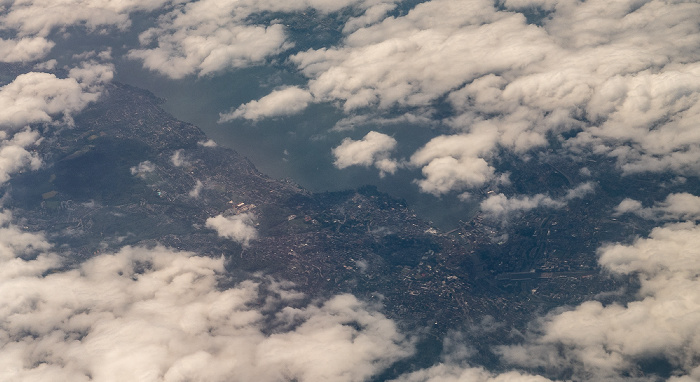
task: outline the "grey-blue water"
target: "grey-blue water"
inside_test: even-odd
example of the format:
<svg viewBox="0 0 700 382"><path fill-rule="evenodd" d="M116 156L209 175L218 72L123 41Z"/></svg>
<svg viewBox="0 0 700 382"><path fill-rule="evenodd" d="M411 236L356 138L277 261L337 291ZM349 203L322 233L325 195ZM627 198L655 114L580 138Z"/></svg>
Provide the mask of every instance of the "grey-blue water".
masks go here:
<svg viewBox="0 0 700 382"><path fill-rule="evenodd" d="M377 169L356 166L340 170L334 167L331 149L339 144L346 135L358 140L370 130L371 126L340 132L330 131L334 124L344 116L330 105L313 105L299 115L255 122L236 120L223 124L217 123L220 113L265 95L277 86L302 83L304 79L284 69L269 67L248 68L211 77L174 80L143 70L137 62L121 60L117 68L116 80L150 90L167 101L163 107L178 119L198 125L212 139L222 146L229 147L248 157L263 173L275 178L288 178L314 192L335 191L356 188L366 184L376 185L380 190L407 201L416 212L442 229L450 229L473 214L473 206L458 200L455 195L439 198L421 193L413 180L421 176L418 169L402 169L395 174L380 178ZM406 158L435 134L429 127L405 125L382 127L382 131L395 137L400 144L396 155Z"/></svg>
<svg viewBox="0 0 700 382"><path fill-rule="evenodd" d="M178 119L197 125L212 139L220 145L231 148L248 157L260 171L274 178L289 178L309 190L317 192L353 189L367 184L376 185L378 189L395 197L405 199L418 215L433 222L436 227L450 229L473 215L476 206L460 201L455 194L439 198L419 192L414 180L421 177L419 169L401 169L395 174L380 178L377 170L372 168L352 167L340 170L333 166L332 148L338 146L345 136L360 140L369 130L377 130L393 136L399 143L396 156L406 158L437 134L431 128L406 124L391 126L364 126L352 131L336 132L330 130L337 121L346 116L330 105L312 105L301 114L289 117L252 122L237 120L222 124L218 124L219 114L254 99L258 99L277 87L287 85L304 84L306 79L291 68L280 65L267 65L236 70L208 77L191 76L180 80L174 80L144 69L140 62L124 58L128 49L138 46L137 33L104 36L76 34L68 38L56 38L57 44L51 56L58 59L59 67L76 65L73 54L92 50L99 51L111 46L116 72L114 80L149 90L166 101L163 107ZM143 30L138 24L152 21L136 18L133 31Z"/></svg>

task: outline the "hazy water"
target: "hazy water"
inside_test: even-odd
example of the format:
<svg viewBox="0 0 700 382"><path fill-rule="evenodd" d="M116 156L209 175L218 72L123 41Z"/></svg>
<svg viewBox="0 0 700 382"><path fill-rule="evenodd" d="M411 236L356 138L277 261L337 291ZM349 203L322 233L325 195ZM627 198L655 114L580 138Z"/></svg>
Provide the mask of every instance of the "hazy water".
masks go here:
<svg viewBox="0 0 700 382"><path fill-rule="evenodd" d="M282 68L263 67L249 68L209 78L189 78L174 81L142 69L137 61L118 60L116 80L150 90L158 96L167 99L164 108L178 119L195 124L220 145L234 149L251 160L261 172L275 178L290 178L305 188L316 192L352 189L368 184L376 185L380 190L407 201L417 213L442 228L449 229L472 215L474 206L460 201L454 196L440 198L420 193L413 180L421 176L417 169L404 169L380 179L377 169L354 167L341 170L334 167L331 149L336 146L347 136L360 140L372 127L359 128L355 131L335 132L330 130L343 115L330 105L313 105L299 115L254 123L241 120L218 124L219 113L227 111L253 99L258 99L280 85L303 83L303 78ZM427 127L405 125L386 128L381 131L395 137L399 143L398 156L405 158L436 134Z"/></svg>
<svg viewBox="0 0 700 382"><path fill-rule="evenodd" d="M438 228L451 229L461 220L471 218L475 206L459 201L455 195L440 198L420 193L413 180L421 177L419 169L402 169L395 174L380 178L377 170L372 168L352 167L340 170L333 166L332 148L338 146L345 136L360 140L369 130L378 130L395 137L399 143L396 157L407 158L437 133L428 128L406 124L380 128L365 126L352 131L334 132L330 130L337 121L346 116L330 105L313 105L299 115L253 123L241 120L218 124L219 114L254 99L258 99L279 86L305 83L305 78L283 66L262 66L243 69L205 78L189 77L178 81L143 69L140 62L123 58L129 47L137 46L137 33L103 36L77 34L67 39L59 39L53 55L58 59L59 67L76 65L71 55L91 50L99 51L110 45L116 68L115 80L148 90L167 101L162 107L177 118L196 125L220 145L234 149L251 160L261 172L275 178L289 178L309 190L317 192L353 189L368 184L375 185L382 191L403 199L421 216L432 221ZM137 24L151 22L147 20L136 20L134 30L143 30Z"/></svg>

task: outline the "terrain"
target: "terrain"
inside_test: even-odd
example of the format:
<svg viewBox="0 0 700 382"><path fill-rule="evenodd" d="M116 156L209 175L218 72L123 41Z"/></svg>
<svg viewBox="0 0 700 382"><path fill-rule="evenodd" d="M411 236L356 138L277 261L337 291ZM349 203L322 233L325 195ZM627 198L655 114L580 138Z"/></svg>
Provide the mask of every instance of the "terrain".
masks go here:
<svg viewBox="0 0 700 382"><path fill-rule="evenodd" d="M45 139L35 148L45 164L40 170L15 175L7 186L6 205L19 213L27 230L45 232L72 265L110 249L126 245L162 245L215 257L224 256L229 277L221 281L221 289L255 273L290 282L311 298L321 298L344 292L381 304L384 313L406 328L420 331L425 365L431 364L446 334L461 332L479 352L477 356L485 365L496 361L490 350L495 345L520 341L517 335L534 316L557 307L574 304L625 287L634 287L632 280L615 279L598 271L596 249L604 242L629 239L647 232L651 224L640 219L621 221L609 218L609 210L620 202L612 182L595 184L596 194L571 200L565 208L535 209L499 219L482 214L466 217L459 228L444 233L417 215L403 202L368 186L342 192L310 193L289 180L272 179L259 172L250 161L230 149L213 145L198 127L174 119L161 109L162 100L147 91L119 83L108 84L101 98L75 117L73 126L39 126ZM576 171L580 164L552 152L524 163L504 156L501 166L513 168L512 184L499 190L526 193L532 181L547 185L554 197L586 179ZM258 237L246 244L223 238L205 224L208 218L219 215L232 216L245 213L254 216ZM640 195L650 192L643 178L629 178L628 187ZM614 165L603 160L588 166L602 173ZM484 189L479 192L486 196L494 190ZM620 294L608 298L625 299ZM138 170L146 162L148 169Z"/></svg>

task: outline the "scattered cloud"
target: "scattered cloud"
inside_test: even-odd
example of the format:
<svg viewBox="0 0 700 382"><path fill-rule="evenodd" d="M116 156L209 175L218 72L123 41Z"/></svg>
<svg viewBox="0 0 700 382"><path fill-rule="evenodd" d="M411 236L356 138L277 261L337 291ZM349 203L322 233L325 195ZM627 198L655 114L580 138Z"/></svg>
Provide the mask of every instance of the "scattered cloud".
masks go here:
<svg viewBox="0 0 700 382"><path fill-rule="evenodd" d="M219 236L228 238L244 246L248 246L251 240L255 240L258 236L258 233L255 227L255 216L251 213L245 213L227 217L220 215L206 219L206 227L216 230Z"/></svg>
<svg viewBox="0 0 700 382"><path fill-rule="evenodd" d="M67 78L59 78L53 74L38 72L31 72L19 75L10 83L0 88L0 160L0 184L6 182L12 173L28 168L34 170L40 167L41 160L37 153L28 149L42 139L37 131L30 129L27 125L39 123L51 123L60 117L63 123L72 124L72 116L83 109L90 103L98 99L101 93L103 85L111 80L111 66L93 63L84 63L79 67L71 69Z"/></svg>
<svg viewBox="0 0 700 382"><path fill-rule="evenodd" d="M367 167L373 166L380 170L380 176L384 176L387 173L393 174L396 170L398 166L398 162L390 158L391 152L395 150L397 143L394 138L382 133L371 131L360 140L356 141L346 137L339 146L335 147L332 151L335 158L334 164L337 168L342 169L355 165Z"/></svg>
<svg viewBox="0 0 700 382"><path fill-rule="evenodd" d="M104 27L115 27L120 30L124 30L130 26L129 13L137 11L148 11L160 8L167 4L178 2L167 0L128 1L108 0L87 3L80 0L65 0L58 3L48 0L34 0L12 2L0 18L0 22L4 29L14 30L20 35L32 35L47 37L52 31L65 29L70 26L80 25L85 27L87 31L94 31Z"/></svg>
<svg viewBox="0 0 700 382"><path fill-rule="evenodd" d="M73 60L85 61L88 60L94 60L98 59L102 61L107 61L107 62L112 60L112 49L113 48L109 47L104 50L98 52L97 50L86 51L78 54L74 54L72 57Z"/></svg>
<svg viewBox="0 0 700 382"><path fill-rule="evenodd" d="M643 208L642 203L638 201L629 198L625 198L615 209L615 214L618 215L626 213L636 213L640 212Z"/></svg>
<svg viewBox="0 0 700 382"><path fill-rule="evenodd" d="M683 174L687 173L696 174L695 165L700 157L700 138L697 134L694 123L700 116L700 64L687 64L658 73L647 71L624 77L616 77L609 80L601 86L601 93L595 94L589 105L589 111L593 116L605 115L605 120L599 125L593 126L577 136L570 144L591 147L596 151L606 153L616 158L623 171L627 173L672 171Z"/></svg>
<svg viewBox="0 0 700 382"><path fill-rule="evenodd" d="M42 163L40 157L34 152L29 151L28 148L38 142L40 138L38 133L27 128L12 135L10 139L6 139L8 133L0 130L0 185L9 180L11 174L25 168L35 170L39 168Z"/></svg>
<svg viewBox="0 0 700 382"><path fill-rule="evenodd" d="M19 62L34 61L45 57L56 44L41 37L27 37L22 39L10 40L0 39L0 60L3 62Z"/></svg>
<svg viewBox="0 0 700 382"><path fill-rule="evenodd" d="M422 168L422 172L425 178L417 181L419 188L424 192L431 193L437 196L455 190L466 188L478 187L495 178L495 170L482 156L487 155L496 144L498 137L498 132L494 129L483 127L474 130L467 134L455 135L444 135L434 138L423 147L414 153L410 159L410 164L416 167Z"/></svg>
<svg viewBox="0 0 700 382"><path fill-rule="evenodd" d="M50 71L55 69L57 65L57 60L55 59L50 59L48 60L43 62L37 63L39 64L34 65L34 69L40 71Z"/></svg>
<svg viewBox="0 0 700 382"><path fill-rule="evenodd" d="M183 154L182 154L184 150L180 149L175 151L173 155L171 157L171 163L176 167L188 166L189 162L184 158Z"/></svg>
<svg viewBox="0 0 700 382"><path fill-rule="evenodd" d="M396 2L350 0L234 1L131 0L90 2L38 0L7 2L0 17L5 39L0 39L0 62L44 61L55 44L50 38L57 32L66 35L74 25L89 32L129 29L133 11L159 11L158 24L140 35L141 47L128 53L147 68L173 78L201 76L262 63L293 47L282 20L255 24L252 16L265 12L294 12L312 9L324 15L350 6L365 12L346 21L339 44L295 53L288 61L309 79L306 85L283 88L220 115L221 123L239 118L253 120L297 114L316 101L336 105L348 115L336 124L335 131L348 131L355 125L413 123L442 127L439 133L403 163L390 157L400 142L376 130L357 141L347 138L332 151L337 168L355 166L376 167L382 176L404 166L420 169L419 190L438 196L457 191L465 201L474 195L463 191L508 179L492 165L497 151L504 149L523 156L556 140L570 153L613 157L622 173L665 172L696 177L700 160L700 51L700 5L694 2L511 0L501 2L445 0L424 1L405 14L386 17ZM0 210L0 347L0 378L11 380L163 379L346 381L364 381L415 350L390 320L349 294L301 307L279 293L275 297L283 307L273 312L255 305L267 291L261 282L245 281L228 290L218 290L217 277L223 273L223 261L163 248L129 247L91 259L67 271L42 234L20 231L9 212ZM622 304L589 301L567 310L557 310L538 320L522 345L500 347L499 354L514 367L571 372L578 380L643 380L639 364L652 359L669 363L673 382L700 379L700 291L700 226L700 196L677 192L650 206L625 198L614 211L618 215L630 213L649 219L688 222L663 225L630 244L612 244L601 247L599 263L609 273L638 278L641 287L634 301ZM67 77L38 72L24 73L0 90L0 184L19 171L41 167L41 159L31 148L43 139L31 123L72 123L72 117L100 96L103 84L112 80L113 66L87 61L67 71ZM545 193L526 196L491 195L480 203L483 212L496 216L543 207L560 208L595 191L594 183L583 183L557 198ZM498 374L479 368L447 362L402 376L403 381L549 381L541 377L514 371ZM246 247L257 237L254 214L209 217L205 226ZM74 56L81 60L111 60L111 51ZM155 170L148 160L130 169L136 177ZM534 22L519 11L544 10L548 16ZM35 70L55 70L56 60L36 64ZM180 149L170 158L174 166L186 165ZM199 180L188 195L198 197L204 185ZM591 176L593 171L582 167L580 175Z"/></svg>
<svg viewBox="0 0 700 382"><path fill-rule="evenodd" d="M202 0L187 5L184 11L177 10L161 18L160 25L141 34L141 43L145 46L156 44L154 48L135 49L129 52L129 57L143 61L143 66L148 69L176 79L194 74L205 75L224 70L248 66L257 63L288 48L282 26L278 24L267 26L247 25L241 20L232 19L230 15L235 2L227 2L226 8L215 11L206 11L214 7L220 7L213 1Z"/></svg>
<svg viewBox="0 0 700 382"><path fill-rule="evenodd" d="M84 63L79 67L71 69L68 78L59 78L54 74L39 72L31 72L17 76L12 82L0 88L0 122L4 128L18 129L32 123L51 122L55 116L62 116L69 122L72 115L99 98L102 85L111 80L111 66L102 64Z"/></svg>
<svg viewBox="0 0 700 382"><path fill-rule="evenodd" d="M434 0L418 4L406 14L362 25L359 18L348 21L341 44L296 53L289 58L308 79L307 87L314 99L304 102L334 102L350 115L337 128L342 130L352 125L355 112L370 108L380 111L410 113L414 110L429 110L444 101L452 108L442 119L458 136L485 129L495 131L494 140L484 145L477 155L437 156L422 164L425 178L417 182L422 191L438 195L480 186L495 175L490 161L496 149L503 148L519 153L547 146L549 136L558 137L571 152L613 156L623 173L670 170L683 174L697 174L696 164L700 158L700 139L693 126L700 112L700 95L697 45L700 40L700 28L695 21L700 15L700 5L693 3L668 3L651 0L633 6L629 1L612 6L601 0L572 3L553 1L507 1L498 9L489 1ZM529 22L521 11L534 7L550 13L537 25ZM392 5L388 2L372 9L378 16ZM579 132L573 138L560 136L563 132Z"/></svg>
<svg viewBox="0 0 700 382"><path fill-rule="evenodd" d="M281 3L272 1L154 0L143 2L104 1L83 6L76 0L67 0L58 5L44 0L11 3L0 18L3 28L17 34L18 38L0 41L1 56L10 61L35 60L46 55L54 44L47 39L51 32L80 24L88 31L130 28L130 14L140 11L161 11L157 26L141 34L142 48L131 50L129 56L143 61L144 66L173 78L214 73L261 63L293 46L280 20L255 25L251 16L269 12L297 12L312 9L323 15L349 7L365 12L346 21L341 42L332 47L311 49L293 54L289 60L308 78L307 86L285 88L220 115L223 122L240 117L253 120L297 113L313 102L334 102L349 114L370 106L379 111L397 110L408 115L429 115L436 103L446 103L452 110L440 118L460 135L483 128L496 130L498 138L478 155L467 157L446 156L424 164L425 178L417 182L421 190L438 195L479 186L494 176L490 158L498 147L523 152L547 145L547 136L578 130L576 137L563 139L568 149L577 153L589 152L615 157L622 172L669 171L694 175L700 155L700 141L693 123L700 115L700 89L697 47L700 29L695 21L700 15L700 5L693 3L669 3L653 0L633 5L627 1L612 6L601 0L573 3L554 1L506 1L497 9L491 1L432 0L418 4L404 15L385 17L396 6L394 1L349 0L337 2L298 0ZM534 25L521 12L534 7L549 13ZM344 122L352 123L352 114Z"/></svg>
<svg viewBox="0 0 700 382"><path fill-rule="evenodd" d="M2 265L0 272L0 277L3 281L23 277L32 277L40 275L46 270L59 264L59 260L57 256L49 251L51 246L42 234L25 232L12 223L13 219L11 212L4 210L0 210L0 261Z"/></svg>
<svg viewBox="0 0 700 382"><path fill-rule="evenodd" d="M350 6L366 10L365 15L354 20L357 25L375 22L389 10L392 2L367 0L326 1L322 0L264 1L245 0L235 1L201 0L188 3L160 17L157 26L142 33L139 39L144 48L130 51L129 57L143 61L144 67L172 78L181 78L191 75L208 75L226 70L259 64L293 46L293 42L288 41L284 26L277 19L267 25L250 23L249 19L254 15L266 12L282 12L287 13L314 10L322 14L334 12Z"/></svg>
<svg viewBox="0 0 700 382"><path fill-rule="evenodd" d="M331 131L341 132L354 130L356 126L382 126L389 125L412 124L417 124L429 126L436 125L436 122L429 115L425 115L413 113L405 113L397 117L383 117L371 114L355 115L344 118L335 123Z"/></svg>
<svg viewBox="0 0 700 382"><path fill-rule="evenodd" d="M358 29L375 23L382 20L386 15L386 14L397 7L395 1L390 1L382 2L380 1L366 9L365 13L360 16L349 19L345 24L342 31L346 34L350 33ZM370 1L365 3L371 3Z"/></svg>
<svg viewBox="0 0 700 382"><path fill-rule="evenodd" d="M339 381L362 381L412 353L412 343L400 333L392 321L350 295L338 295L324 302L301 306L294 306L299 294L276 282L267 293L260 282L244 281L229 289L217 289L217 279L224 271L223 258L214 259L160 247L125 247L114 253L98 255L73 269L59 271L60 258L49 252L50 246L41 234L23 232L11 223L11 215L3 211L0 215L0 307L0 336L4 345L0 349L0 377L4 380L153 380L172 381L176 380ZM268 301L275 300L280 309L257 306L262 296Z"/></svg>
<svg viewBox="0 0 700 382"><path fill-rule="evenodd" d="M193 198L199 198L201 192L204 186L202 182L199 180L197 180L195 185L193 189L190 191L188 195Z"/></svg>
<svg viewBox="0 0 700 382"><path fill-rule="evenodd" d="M259 100L255 100L240 106L236 109L230 112L220 114L219 123L227 122L237 118L241 118L256 121L262 118L292 115L304 110L312 100L312 95L306 90L296 87L289 87L277 90L267 95Z"/></svg>
<svg viewBox="0 0 700 382"><path fill-rule="evenodd" d="M481 210L486 213L493 216L503 216L516 211L525 211L541 207L560 208L566 205L563 201L553 199L547 195L541 194L537 194L533 196L509 197L500 193L488 197L480 203Z"/></svg>
<svg viewBox="0 0 700 382"><path fill-rule="evenodd" d="M309 10L311 9L317 11L322 14L327 14L339 11L348 7L354 7L360 9L371 9L376 6L382 6L382 4L390 4L395 1L375 0L292 0L284 2L280 2L273 0L246 0L240 2L242 6L246 7L249 12L261 12L265 11L276 12L284 12L289 13Z"/></svg>
<svg viewBox="0 0 700 382"><path fill-rule="evenodd" d="M0 40L0 61L7 62L21 62L34 61L44 58L51 50L55 46L55 42L48 40L52 32L66 32L70 27L79 26L90 32L98 32L113 28L120 31L127 30L131 26L130 13L141 11L151 11L177 3L184 2L180 0L170 0L124 1L108 0L89 2L78 0L64 0L59 2L47 0L35 0L31 1L14 1L6 4L0 17L0 27L14 38Z"/></svg>
<svg viewBox="0 0 700 382"><path fill-rule="evenodd" d="M550 382L552 380L539 376L524 374L514 371L498 374L492 373L482 368L474 367L467 367L450 364L439 364L432 367L424 369L402 376L394 381L399 382Z"/></svg>
<svg viewBox="0 0 700 382"><path fill-rule="evenodd" d="M561 208L565 207L568 201L575 199L582 198L594 192L594 185L590 181L579 185L567 191L566 195L557 199L544 194L538 194L531 196L508 197L502 193L492 195L481 202L480 206L482 211L490 216L499 218L518 211L526 211L541 207L556 208Z"/></svg>
<svg viewBox="0 0 700 382"><path fill-rule="evenodd" d="M463 83L495 69L508 69L512 67L522 67L542 59L540 43L547 34L537 28L525 26L522 17L516 14L496 11L491 3L484 1L459 2L448 0L438 0L419 4L403 17L390 17L377 24L362 28L347 36L343 44L337 47L311 50L293 55L292 60L309 79L309 88L316 97L322 100L341 100L346 112L371 105L386 108L394 105L417 106L428 104Z"/></svg>
<svg viewBox="0 0 700 382"><path fill-rule="evenodd" d="M510 363L531 367L543 367L574 371L575 375L592 380L625 380L621 375L629 375L630 380L643 380L638 364L646 360L655 359L667 362L673 370L674 380L692 380L700 371L700 341L696 330L700 322L700 284L697 276L700 271L700 227L689 221L655 228L647 238L640 238L630 245L612 244L600 248L600 265L612 273L637 276L641 285L636 300L623 305L617 304L604 305L596 301L585 302L572 310L548 315L540 323L541 334L535 335L527 344L501 348L500 352Z"/></svg>
<svg viewBox="0 0 700 382"><path fill-rule="evenodd" d="M674 194L669 194L663 202L657 202L651 207L643 207L641 202L628 198L624 199L615 209L616 214L619 215L626 213L632 213L644 218L660 220L700 220L700 197L687 193L676 193Z"/></svg>
<svg viewBox="0 0 700 382"><path fill-rule="evenodd" d="M131 167L130 170L131 174L141 178L145 177L148 173L154 172L156 168L155 166L152 162L148 161L144 161L135 166Z"/></svg>

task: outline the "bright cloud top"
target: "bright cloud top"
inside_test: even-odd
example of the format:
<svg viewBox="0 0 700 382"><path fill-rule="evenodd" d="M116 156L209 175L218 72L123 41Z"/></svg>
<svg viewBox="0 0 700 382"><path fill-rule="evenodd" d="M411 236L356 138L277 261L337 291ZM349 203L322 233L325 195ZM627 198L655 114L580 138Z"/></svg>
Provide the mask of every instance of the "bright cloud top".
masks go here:
<svg viewBox="0 0 700 382"><path fill-rule="evenodd" d="M494 178L495 170L483 157L489 155L490 150L494 148L497 142L498 134L497 129L482 127L467 134L453 135L444 135L434 138L411 156L410 162L413 166L422 168L424 179L418 181L418 185L422 191L436 195L444 194L456 189L479 187Z"/></svg>
<svg viewBox="0 0 700 382"><path fill-rule="evenodd" d="M59 117L63 123L71 124L73 115L86 107L89 103L97 100L101 93L103 85L112 79L112 66L89 62L70 70L68 78L59 78L53 74L37 72L32 72L20 75L10 83L0 88L0 184L6 182L11 174L25 168L36 169L42 164L37 154L28 149L41 139L40 135L26 126L30 124L54 122Z"/></svg>
<svg viewBox="0 0 700 382"><path fill-rule="evenodd" d="M46 56L55 45L56 44L42 37L25 37L27 38L13 39L0 39L0 61L5 62L22 62L38 60Z"/></svg>
<svg viewBox="0 0 700 382"><path fill-rule="evenodd" d="M39 139L39 134L29 129L13 134L11 139L5 139L9 135L3 131L0 131L0 185L9 180L11 174L25 168L36 170L41 166L42 162L38 155L28 150L29 147L34 145Z"/></svg>
<svg viewBox="0 0 700 382"><path fill-rule="evenodd" d="M245 213L226 217L222 215L218 215L207 219L206 223L206 227L216 230L219 236L228 238L244 246L248 246L250 242L258 237L258 233L255 227L255 216L251 213Z"/></svg>
<svg viewBox="0 0 700 382"><path fill-rule="evenodd" d="M540 376L524 374L519 372L514 371L497 374L492 373L482 368L474 367L467 367L448 364L439 364L432 367L414 372L400 377L394 382L551 382L551 380Z"/></svg>
<svg viewBox="0 0 700 382"><path fill-rule="evenodd" d="M69 27L78 26L83 27L89 32L103 32L110 29L124 31L131 25L130 14L139 11L151 11L183 2L183 0L151 0L141 1L101 0L97 1L69 0L54 1L50 0L9 1L0 17L0 28L15 35L13 39L0 39L0 61L7 62L22 62L39 60L47 55L56 44L48 39L52 32L65 32Z"/></svg>
<svg viewBox="0 0 700 382"><path fill-rule="evenodd" d="M102 85L112 80L112 66L93 63L87 63L79 67L71 69L67 78L59 78L54 74L38 72L32 72L20 75L10 83L0 88L0 125L3 130L20 128L32 123L51 122L55 116L62 116L70 123L70 116L81 110L90 103L98 99Z"/></svg>
<svg viewBox="0 0 700 382"><path fill-rule="evenodd" d="M561 208L565 207L568 201L585 197L587 195L594 192L594 184L587 182L567 191L566 195L558 198L554 198L545 194L538 194L531 196L509 197L501 193L491 195L481 202L480 207L483 212L492 217L500 218L515 212L526 211L541 207L556 208Z"/></svg>
<svg viewBox="0 0 700 382"><path fill-rule="evenodd" d="M311 9L324 13L333 12L349 6L355 6L369 11L368 16L362 24L372 22L388 10L384 1L369 1L347 0L342 1L304 0L284 1L220 0L202 0L189 3L159 18L159 25L141 34L140 39L145 48L132 50L129 56L143 61L144 67L172 78L180 78L190 75L207 75L233 68L239 68L261 63L265 60L292 47L293 43L288 41L284 28L280 23L274 22L269 25L253 25L247 19L253 15L265 12L295 12Z"/></svg>
<svg viewBox="0 0 700 382"><path fill-rule="evenodd" d="M700 197L687 193L678 193L676 194L669 194L663 202L657 202L651 207L643 207L641 202L628 198L624 199L616 208L616 214L632 213L644 218L650 219L667 220L700 220Z"/></svg>
<svg viewBox="0 0 700 382"><path fill-rule="evenodd" d="M288 87L286 88L277 90L264 97L259 100L255 100L243 105L228 113L221 113L219 121L221 123L240 118L256 121L263 118L292 115L306 108L313 98L311 94L306 90L296 87Z"/></svg>
<svg viewBox="0 0 700 382"><path fill-rule="evenodd" d="M373 166L380 170L380 176L384 176L387 173L393 174L396 170L398 166L398 162L390 158L390 154L396 149L397 142L394 138L384 134L373 131L367 134L360 140L356 141L346 137L339 146L335 147L332 151L335 158L335 166L340 169L355 165L367 167Z"/></svg>

